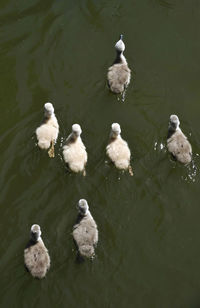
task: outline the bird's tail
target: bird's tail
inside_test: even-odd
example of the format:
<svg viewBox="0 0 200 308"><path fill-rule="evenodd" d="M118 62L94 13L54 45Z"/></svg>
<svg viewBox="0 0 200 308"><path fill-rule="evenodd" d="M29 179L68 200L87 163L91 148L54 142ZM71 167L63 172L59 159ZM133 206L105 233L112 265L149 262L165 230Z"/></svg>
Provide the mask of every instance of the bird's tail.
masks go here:
<svg viewBox="0 0 200 308"><path fill-rule="evenodd" d="M79 251L82 256L89 257L93 257L94 255L94 247L90 245L81 245L83 246L79 247Z"/></svg>

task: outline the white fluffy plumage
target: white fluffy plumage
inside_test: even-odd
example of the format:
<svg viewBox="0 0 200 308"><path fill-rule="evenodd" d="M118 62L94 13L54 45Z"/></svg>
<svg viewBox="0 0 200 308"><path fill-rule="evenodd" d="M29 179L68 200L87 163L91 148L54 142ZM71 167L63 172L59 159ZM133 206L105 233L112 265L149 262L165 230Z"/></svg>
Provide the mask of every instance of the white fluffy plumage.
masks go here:
<svg viewBox="0 0 200 308"><path fill-rule="evenodd" d="M117 123L113 123L111 127L110 141L106 148L106 152L108 156L118 169L120 169L125 170L129 168L130 164L130 160L131 154L130 150L126 141L122 139L121 134L120 136L121 130L120 125Z"/></svg>
<svg viewBox="0 0 200 308"><path fill-rule="evenodd" d="M80 136L82 132L81 128L79 124L75 124L73 125L72 126L72 132L68 137L66 141L66 143L63 147L63 155L65 163L67 163L69 167L72 171L77 173L81 172L85 173L85 168L87 161L87 154L85 146L82 141L81 137Z"/></svg>
<svg viewBox="0 0 200 308"><path fill-rule="evenodd" d="M52 104L50 103L46 103L44 106L44 119L43 124L36 129L36 135L38 142L38 146L42 149L49 149L50 146L55 144L58 136L59 131L59 127L58 122L54 113L54 109Z"/></svg>

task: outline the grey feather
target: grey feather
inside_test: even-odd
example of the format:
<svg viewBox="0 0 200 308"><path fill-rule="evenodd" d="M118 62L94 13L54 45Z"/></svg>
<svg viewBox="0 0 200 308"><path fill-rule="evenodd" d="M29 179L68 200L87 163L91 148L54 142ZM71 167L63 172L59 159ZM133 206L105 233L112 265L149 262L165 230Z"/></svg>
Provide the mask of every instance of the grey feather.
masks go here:
<svg viewBox="0 0 200 308"><path fill-rule="evenodd" d="M47 272L50 267L50 259L47 248L45 246L41 238L35 239L32 235L32 237L24 251L24 262L26 266L26 267L33 277L40 278L38 279L44 278Z"/></svg>
<svg viewBox="0 0 200 308"><path fill-rule="evenodd" d="M184 164L187 164L191 162L192 156L192 148L187 138L182 132L181 129L180 131L176 131L171 137L167 139L167 147L169 152L180 162Z"/></svg>
<svg viewBox="0 0 200 308"><path fill-rule="evenodd" d="M168 151L180 162L184 164L187 164L191 162L192 158L192 148L187 138L183 133L179 126L180 122L178 116L174 115L171 115L170 117L168 133L167 144Z"/></svg>
<svg viewBox="0 0 200 308"><path fill-rule="evenodd" d="M93 218L88 208L85 214L82 210L80 214L79 213L78 222L74 225L73 230L73 237L75 241L78 248L79 252L82 256L90 258L94 256L95 253L94 248L98 241L98 231L96 223ZM85 199L80 199L83 200Z"/></svg>
<svg viewBox="0 0 200 308"><path fill-rule="evenodd" d="M131 75L131 71L128 66L128 64L125 57L123 53L125 49L125 45L122 39L122 34L119 41L115 44L115 48L117 53L117 55L116 59L111 67L109 67L107 75L108 84L110 88L111 91L117 94L119 94L123 92L127 87L130 82Z"/></svg>
<svg viewBox="0 0 200 308"><path fill-rule="evenodd" d="M117 94L122 93L127 87L130 81L130 76L131 72L127 64L119 63L120 64L115 64L108 69L108 73L107 75L109 86L112 92L116 93Z"/></svg>

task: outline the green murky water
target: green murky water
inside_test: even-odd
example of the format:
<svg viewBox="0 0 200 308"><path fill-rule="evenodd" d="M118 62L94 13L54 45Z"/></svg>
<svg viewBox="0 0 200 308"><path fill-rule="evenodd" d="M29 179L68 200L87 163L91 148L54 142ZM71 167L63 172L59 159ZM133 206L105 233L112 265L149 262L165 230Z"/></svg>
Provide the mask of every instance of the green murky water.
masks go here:
<svg viewBox="0 0 200 308"><path fill-rule="evenodd" d="M200 308L199 281L200 258L199 225L200 209L199 199L200 193L199 125L200 99L199 77L200 73L200 1L128 0L47 1L1 0L0 5L0 89L1 111L0 161L1 165L0 178L1 191L0 198L0 258L0 307L36 307L125 308L129 307L144 308ZM93 262L76 263L76 252L71 233L77 215L76 204L80 198L86 198L99 229L99 242L96 250L97 256ZM43 232L43 239L50 252L52 264L46 279L41 281L33 279L23 268L23 250L28 240L30 226L34 223L40 224ZM132 79L126 95L125 104L121 102L107 90L105 72L114 59L115 53L113 46L122 32L126 46L125 54L132 72ZM62 140L70 133L72 123L79 123L83 131L82 137L89 155L86 178L67 173L61 154ZM120 122L122 130L122 135L128 142L132 153L133 177L118 172L106 160L105 151L111 123ZM166 137L169 115L174 113L179 116L182 128L192 144L194 161L190 166L184 167L171 160L166 150ZM34 133L42 118L43 104L47 101L53 102L60 127L60 133L56 148L56 157L52 160L37 148Z"/></svg>

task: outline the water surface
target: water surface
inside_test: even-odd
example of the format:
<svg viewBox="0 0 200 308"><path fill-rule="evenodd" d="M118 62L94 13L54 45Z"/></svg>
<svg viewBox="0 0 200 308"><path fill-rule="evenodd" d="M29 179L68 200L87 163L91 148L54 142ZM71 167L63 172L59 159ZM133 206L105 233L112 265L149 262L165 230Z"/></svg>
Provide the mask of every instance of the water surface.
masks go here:
<svg viewBox="0 0 200 308"><path fill-rule="evenodd" d="M200 307L199 287L200 247L199 243L200 225L199 187L200 181L199 134L200 90L199 84L200 42L200 1L128 0L105 0L47 1L2 0L0 4L0 86L1 112L0 161L1 165L0 178L1 191L0 200L0 252L1 258L0 307L89 307L196 308ZM76 264L76 252L71 233L77 215L76 204L80 198L86 198L99 228L99 241L94 262L87 261L81 264ZM52 263L46 279L39 281L32 278L26 271L23 264L23 250L28 240L30 227L34 223L40 224L43 232L43 239L49 250ZM114 44L122 32L126 46L125 55L132 70L132 79L124 103L108 91L106 84L106 70L115 58ZM64 166L61 147L63 140L70 133L72 123L79 123L83 131L82 136L88 152L87 177L69 174ZM189 167L182 166L171 160L166 150L166 134L170 114L178 114L182 128L192 144L194 161ZM132 153L133 177L119 172L108 162L104 152L112 122L120 122L122 135L128 142ZM43 106L46 101L53 102L60 127L55 159L49 159L46 152L42 152L37 148L34 133L42 118Z"/></svg>

